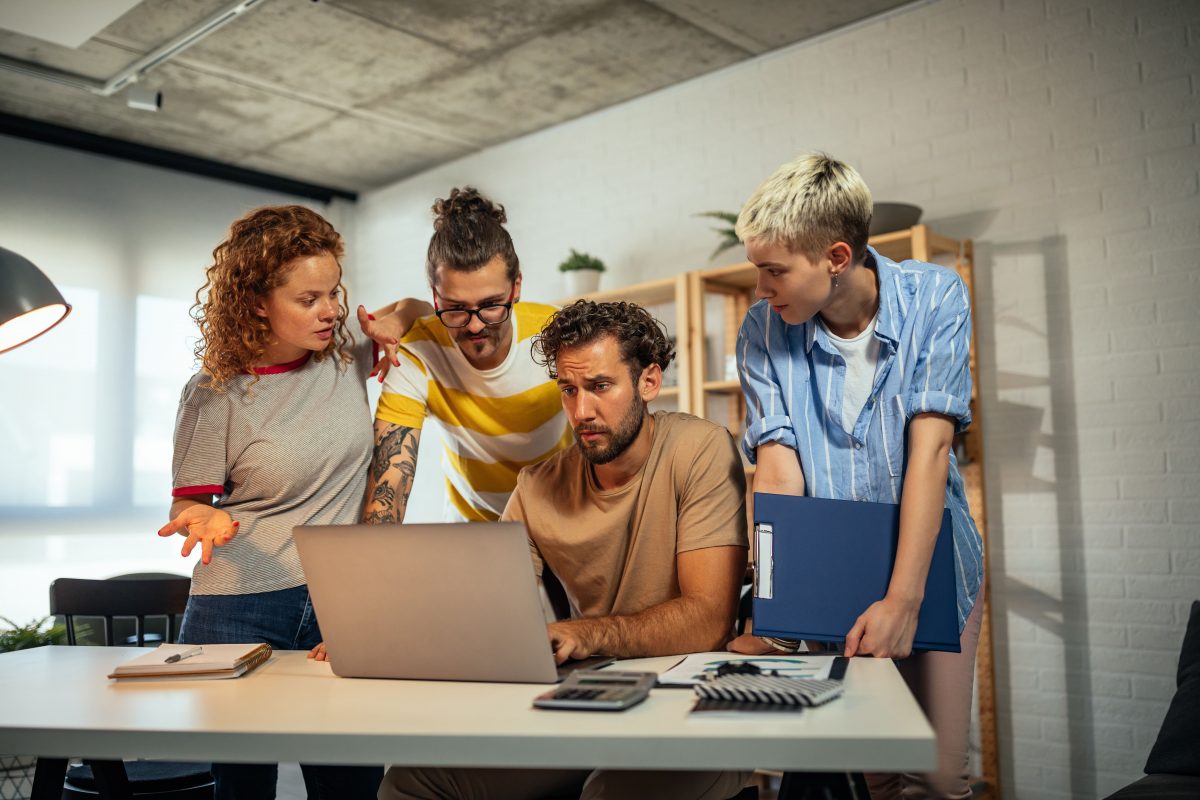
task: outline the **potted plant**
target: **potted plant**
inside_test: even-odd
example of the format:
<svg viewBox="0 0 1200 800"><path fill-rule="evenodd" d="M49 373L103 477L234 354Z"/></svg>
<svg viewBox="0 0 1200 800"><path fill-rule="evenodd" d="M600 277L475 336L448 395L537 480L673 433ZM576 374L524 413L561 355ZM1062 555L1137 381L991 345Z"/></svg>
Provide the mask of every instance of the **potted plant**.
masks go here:
<svg viewBox="0 0 1200 800"><path fill-rule="evenodd" d="M710 256L710 260L715 258L724 251L742 244L736 233L735 227L737 222L738 214L732 212L716 211L710 211L693 215L699 217L705 217L715 219L726 224L711 228L714 232L718 233L721 237L716 248Z"/></svg>
<svg viewBox="0 0 1200 800"><path fill-rule="evenodd" d="M0 653L26 649L65 641L65 625L46 626L48 617L23 625L19 625L4 617L0 617L0 621L10 627L0 631ZM0 755L0 798L31 798L36 761L36 756L20 756Z"/></svg>
<svg viewBox="0 0 1200 800"><path fill-rule="evenodd" d="M33 621L25 625L19 625L7 618L0 615L0 621L8 625L8 629L0 630L0 653L20 650L65 642L66 632L65 625L59 624L46 628L49 617Z"/></svg>
<svg viewBox="0 0 1200 800"><path fill-rule="evenodd" d="M566 285L566 295L575 296L597 291L599 287L600 274L606 270L604 263L594 256L571 249L569 257L560 264L558 268L560 272L564 273Z"/></svg>

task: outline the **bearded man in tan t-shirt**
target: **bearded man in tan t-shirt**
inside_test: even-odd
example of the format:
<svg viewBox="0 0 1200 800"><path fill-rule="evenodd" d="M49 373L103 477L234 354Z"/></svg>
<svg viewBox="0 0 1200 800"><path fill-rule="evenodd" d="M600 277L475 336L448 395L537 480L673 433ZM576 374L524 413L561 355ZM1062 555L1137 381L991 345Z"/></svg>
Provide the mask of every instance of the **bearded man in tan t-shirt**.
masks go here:
<svg viewBox="0 0 1200 800"><path fill-rule="evenodd" d="M732 438L722 426L686 414L648 411L648 404L657 397L674 351L660 323L637 304L579 301L558 311L534 340L534 356L557 382L577 444L522 472L502 519L525 522L536 573L540 579L548 566L561 582L570 604L571 618L548 624L557 662L600 654L627 657L659 656L722 649L731 636L748 549L744 472ZM643 797L722 800L738 794L749 773L552 770L453 770L392 768L381 786L379 798L479 798L517 800L578 792L582 799Z"/></svg>
<svg viewBox="0 0 1200 800"><path fill-rule="evenodd" d="M557 382L578 445L522 472L503 518L525 523L537 575L548 566L566 590L573 618L549 625L557 662L598 654L638 657L721 649L728 640L747 555L744 471L729 432L717 424L685 414L647 411L661 388L663 370L672 358L672 346L658 322L643 309L633 304L580 302L557 311L534 342L534 356Z"/></svg>

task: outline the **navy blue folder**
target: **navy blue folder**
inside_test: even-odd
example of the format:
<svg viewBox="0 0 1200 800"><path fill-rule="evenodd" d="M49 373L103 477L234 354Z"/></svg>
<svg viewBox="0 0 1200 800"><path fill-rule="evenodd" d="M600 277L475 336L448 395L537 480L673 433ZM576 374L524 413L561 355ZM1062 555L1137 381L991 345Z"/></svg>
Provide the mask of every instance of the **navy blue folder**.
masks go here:
<svg viewBox="0 0 1200 800"><path fill-rule="evenodd" d="M757 559L753 607L753 630L756 635L842 643L860 614L886 594L897 550L900 513L899 505L760 493L753 494ZM913 645L914 650L960 651L953 544L949 510L945 511L933 554Z"/></svg>

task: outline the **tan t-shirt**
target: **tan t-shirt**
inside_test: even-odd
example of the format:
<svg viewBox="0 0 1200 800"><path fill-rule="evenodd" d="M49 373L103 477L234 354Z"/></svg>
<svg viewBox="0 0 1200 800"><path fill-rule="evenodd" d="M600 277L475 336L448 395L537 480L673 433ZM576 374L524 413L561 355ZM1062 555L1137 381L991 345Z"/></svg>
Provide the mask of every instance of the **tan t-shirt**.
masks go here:
<svg viewBox="0 0 1200 800"><path fill-rule="evenodd" d="M745 506L745 475L729 431L707 420L680 413L657 412L652 447L640 474L619 488L607 492L599 487L590 465L575 445L522 472L502 518L526 523L535 570L540 578L544 564L549 566L565 587L574 614L591 617L635 613L680 596L676 565L677 553L717 546L748 546Z"/></svg>

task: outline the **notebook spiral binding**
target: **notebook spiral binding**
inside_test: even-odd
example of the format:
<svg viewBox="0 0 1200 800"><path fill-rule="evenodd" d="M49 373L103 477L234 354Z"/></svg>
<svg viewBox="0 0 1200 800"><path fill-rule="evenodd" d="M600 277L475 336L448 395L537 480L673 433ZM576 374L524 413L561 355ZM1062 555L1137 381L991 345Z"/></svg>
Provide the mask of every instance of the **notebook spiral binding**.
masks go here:
<svg viewBox="0 0 1200 800"><path fill-rule="evenodd" d="M700 698L792 706L818 706L837 698L843 693L843 682L839 680L815 680L763 675L732 674L712 678L693 687L695 692Z"/></svg>

